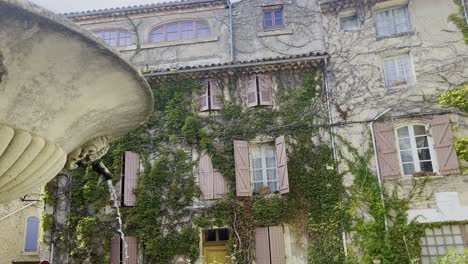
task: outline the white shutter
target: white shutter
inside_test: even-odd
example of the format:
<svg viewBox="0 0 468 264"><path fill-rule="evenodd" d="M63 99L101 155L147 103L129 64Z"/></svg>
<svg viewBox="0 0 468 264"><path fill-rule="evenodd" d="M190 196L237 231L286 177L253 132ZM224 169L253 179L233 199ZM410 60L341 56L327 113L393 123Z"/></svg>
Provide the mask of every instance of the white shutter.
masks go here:
<svg viewBox="0 0 468 264"><path fill-rule="evenodd" d="M199 111L205 111L209 110L209 98L208 93L209 85L209 81L205 80L204 82L203 80L203 86L205 87L205 91L201 96L200 94L199 101Z"/></svg>

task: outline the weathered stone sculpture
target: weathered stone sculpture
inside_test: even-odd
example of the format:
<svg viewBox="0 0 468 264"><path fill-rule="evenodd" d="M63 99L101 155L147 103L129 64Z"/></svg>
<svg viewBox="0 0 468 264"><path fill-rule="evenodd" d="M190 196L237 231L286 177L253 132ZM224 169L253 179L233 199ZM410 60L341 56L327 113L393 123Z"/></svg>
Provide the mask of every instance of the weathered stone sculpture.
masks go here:
<svg viewBox="0 0 468 264"><path fill-rule="evenodd" d="M58 173L66 164L71 169L79 163L87 164L103 156L108 149L108 143L112 137L123 135L142 124L152 111L153 104L151 91L145 79L128 63L116 53L106 47L104 43L66 19L55 15L26 1L20 0L0 0L0 203L17 198L46 183Z"/></svg>

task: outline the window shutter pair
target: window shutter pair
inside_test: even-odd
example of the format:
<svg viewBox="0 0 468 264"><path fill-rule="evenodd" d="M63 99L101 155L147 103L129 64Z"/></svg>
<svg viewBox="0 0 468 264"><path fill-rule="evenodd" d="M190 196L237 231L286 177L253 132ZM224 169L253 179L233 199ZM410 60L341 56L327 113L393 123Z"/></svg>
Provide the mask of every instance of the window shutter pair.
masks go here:
<svg viewBox="0 0 468 264"><path fill-rule="evenodd" d="M443 175L456 174L460 173L459 165L456 153L454 148L453 137L450 125L449 115L435 116L431 121L432 133L432 138L434 142L434 148L437 158L440 173ZM397 144L393 125L385 123L374 125L376 145L377 149L377 156L379 163L379 167L380 173L383 179L390 180L399 178L401 174L396 145Z"/></svg>
<svg viewBox="0 0 468 264"><path fill-rule="evenodd" d="M122 198L122 192L123 194L123 206L135 206L136 202L136 198L135 191L137 187L140 168L140 159L139 154L128 151L125 151L124 156L124 165L123 176L116 185L115 190L116 188L117 197ZM118 207L120 205L120 201L114 201L114 207ZM121 183L123 178L123 184Z"/></svg>
<svg viewBox="0 0 468 264"><path fill-rule="evenodd" d="M259 105L273 105L273 97L272 93L273 89L273 79L271 75L263 74L255 74L250 76L246 77L247 93L247 107L253 107Z"/></svg>
<svg viewBox="0 0 468 264"><path fill-rule="evenodd" d="M110 260L111 264L121 264L121 260L124 256L124 253L121 251L125 248L122 242L121 237L117 236L111 239ZM127 244L127 250L128 258L126 263L129 264L137 264L138 262L137 240L136 237L127 236L126 235L125 240Z"/></svg>
<svg viewBox="0 0 468 264"><path fill-rule="evenodd" d="M210 156L206 154L202 154L199 161L199 185L203 195L203 199L207 200L214 199L219 199L224 197L228 193L228 189L227 184L222 174L218 171L214 169Z"/></svg>
<svg viewBox="0 0 468 264"><path fill-rule="evenodd" d="M235 174L236 176L236 186L237 196L241 197L252 196L251 177L250 170L249 149L247 141L234 141ZM276 150L277 170L280 194L289 193L289 185L287 165L287 160L285 139L284 135L280 137L276 138L275 143Z"/></svg>
<svg viewBox="0 0 468 264"><path fill-rule="evenodd" d="M199 101L199 103L200 111L217 110L221 110L223 107L223 102L220 97L222 96L222 92L216 80L205 80L203 83L206 88L204 94L200 96Z"/></svg>
<svg viewBox="0 0 468 264"><path fill-rule="evenodd" d="M273 226L271 227L257 227L255 230L255 253L256 251L255 260L256 264L285 264L286 262L285 246L284 239L284 232L282 226Z"/></svg>

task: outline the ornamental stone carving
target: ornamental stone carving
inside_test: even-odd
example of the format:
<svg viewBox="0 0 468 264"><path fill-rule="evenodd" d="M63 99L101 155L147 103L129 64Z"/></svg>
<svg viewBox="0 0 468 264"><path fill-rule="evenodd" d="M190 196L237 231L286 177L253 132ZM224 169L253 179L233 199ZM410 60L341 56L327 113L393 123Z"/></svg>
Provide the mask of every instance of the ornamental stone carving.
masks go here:
<svg viewBox="0 0 468 264"><path fill-rule="evenodd" d="M109 149L109 144L111 141L111 136L101 136L93 139L89 141L79 148L70 153L67 158L67 162L65 168L73 170L77 168L79 164L83 165L87 165L99 159L105 155Z"/></svg>

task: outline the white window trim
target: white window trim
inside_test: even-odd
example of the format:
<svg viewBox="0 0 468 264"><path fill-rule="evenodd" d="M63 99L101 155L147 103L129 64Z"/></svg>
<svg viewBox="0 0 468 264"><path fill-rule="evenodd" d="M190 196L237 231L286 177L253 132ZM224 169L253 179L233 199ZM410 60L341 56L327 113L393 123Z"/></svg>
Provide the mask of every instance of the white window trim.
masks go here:
<svg viewBox="0 0 468 264"><path fill-rule="evenodd" d="M381 73L383 77L384 83L384 87L387 89L403 88L407 87L412 86L417 83L416 76L416 71L415 71L413 59L411 55L411 52L405 52L403 53L399 53L390 55L382 56L380 61L381 67ZM385 74L385 61L391 59L395 59L399 57L403 57L404 56L408 56L409 60L410 66L411 81L409 83L401 85L395 86L387 86L387 82Z"/></svg>
<svg viewBox="0 0 468 264"><path fill-rule="evenodd" d="M279 190L279 176L277 168L278 168L277 162L276 151L276 147L273 141L269 142L261 142L249 143L249 159L250 167L251 185L251 189L253 193L254 191L254 184L260 182L254 180L254 171L252 159L252 148L255 147L260 147L262 153L261 157L262 165L262 182L263 186L268 186L268 182L275 182L275 181L268 181L267 171L266 162L263 145L264 146L271 145L273 148L273 155L275 159L275 164L274 168L275 170L276 180L278 190L271 190L272 194Z"/></svg>
<svg viewBox="0 0 468 264"><path fill-rule="evenodd" d="M41 233L41 222L39 217L34 215L29 215L25 217L24 222L23 242L22 249L21 248L22 255L38 255L39 251L39 241ZM28 224L28 220L30 217L34 217L38 219L39 219L38 235L37 242L36 251L32 252L27 252L25 251L26 247L27 233Z"/></svg>
<svg viewBox="0 0 468 264"><path fill-rule="evenodd" d="M414 32L414 28L413 23L411 8L410 4L408 3L409 4L398 5L384 8L375 10L373 15L374 17L374 24L375 32L377 39L387 38L395 36L398 36L402 34L407 34L413 32ZM378 31L377 20L377 15L380 13L396 9L403 8L401 7L406 7L408 12L408 15L409 31L397 33L393 33L388 35L379 35ZM392 15L393 20L394 22L394 18ZM393 26L395 26L394 23Z"/></svg>
<svg viewBox="0 0 468 264"><path fill-rule="evenodd" d="M404 174L403 163L401 157L398 134L397 129L404 127L410 127L412 128L407 130L409 130L410 141L413 159L413 163L415 167L415 172L420 172L420 168L419 159L417 151L415 139L413 126L417 125L424 126L427 132L428 146L431 157L431 161L434 173L438 173L439 169L437 161L437 157L435 151L431 133L430 125L428 124L417 122L411 123L405 123L398 126L395 126L394 130L395 136L396 141L395 142L397 150L397 154L402 178L412 178L413 176ZM417 170L419 167L419 171ZM416 162L415 157L417 160Z"/></svg>

